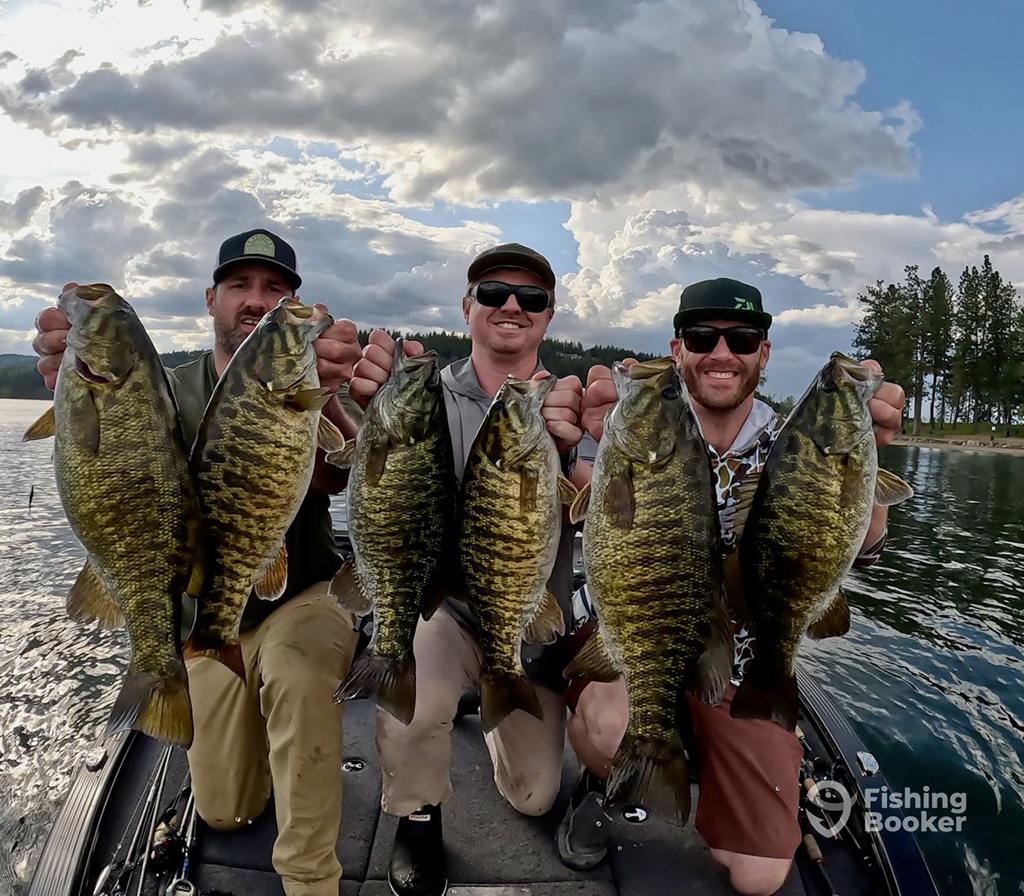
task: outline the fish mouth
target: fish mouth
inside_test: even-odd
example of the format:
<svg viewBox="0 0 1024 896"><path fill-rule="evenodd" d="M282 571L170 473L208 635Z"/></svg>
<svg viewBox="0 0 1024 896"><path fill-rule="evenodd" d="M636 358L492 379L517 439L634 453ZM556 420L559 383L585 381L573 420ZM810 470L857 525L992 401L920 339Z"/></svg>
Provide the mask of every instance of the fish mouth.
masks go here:
<svg viewBox="0 0 1024 896"><path fill-rule="evenodd" d="M98 301L106 297L115 291L110 285L102 283L79 285L74 289L74 295L78 298L89 303Z"/></svg>
<svg viewBox="0 0 1024 896"><path fill-rule="evenodd" d="M89 367L87 363L80 358L76 356L75 361L75 370L81 377L89 382L100 384L109 384L111 380L97 374Z"/></svg>
<svg viewBox="0 0 1024 896"><path fill-rule="evenodd" d="M626 367L620 363L616 365L625 375L634 380L646 379L657 376L676 365L675 359L669 356L658 359L636 363Z"/></svg>
<svg viewBox="0 0 1024 896"><path fill-rule="evenodd" d="M831 359L839 370L856 382L867 383L876 372L860 363L839 352L832 353Z"/></svg>

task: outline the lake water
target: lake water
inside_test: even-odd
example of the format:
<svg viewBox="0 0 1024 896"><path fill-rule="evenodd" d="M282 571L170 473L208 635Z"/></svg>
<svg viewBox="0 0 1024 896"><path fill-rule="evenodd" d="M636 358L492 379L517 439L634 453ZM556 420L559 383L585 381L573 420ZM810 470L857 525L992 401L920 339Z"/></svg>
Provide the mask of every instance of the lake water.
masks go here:
<svg viewBox="0 0 1024 896"><path fill-rule="evenodd" d="M846 588L855 614L850 635L807 647L804 662L846 710L896 789L967 794L966 820L961 833L923 833L919 838L943 895L1022 893L1024 872L1024 687L1024 457L912 448L890 448L882 451L882 464L911 483L917 497L892 512L889 546L879 566L854 573ZM83 553L65 522L53 480L50 442L20 443L21 434L48 405L44 402L0 400L0 896L23 892L76 765L103 728L126 663L126 636L71 623L64 615L63 598L83 563Z"/></svg>

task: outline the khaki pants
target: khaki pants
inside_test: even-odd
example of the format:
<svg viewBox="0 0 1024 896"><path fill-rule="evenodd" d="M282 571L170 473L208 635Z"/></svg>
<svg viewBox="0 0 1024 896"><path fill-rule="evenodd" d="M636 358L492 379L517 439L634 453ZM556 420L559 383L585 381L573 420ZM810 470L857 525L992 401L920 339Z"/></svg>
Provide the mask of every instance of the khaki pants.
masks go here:
<svg viewBox="0 0 1024 896"><path fill-rule="evenodd" d="M414 718L407 727L384 710L377 710L377 738L382 774L382 809L396 816L408 816L423 805L443 803L452 793L450 778L452 724L460 696L478 686L482 652L474 636L442 608L429 621L419 620L414 642L417 677L417 698ZM563 697L542 686L535 686L544 716L543 722L522 711L513 712L485 737L499 793L519 812L529 815L542 815L550 810L559 792L563 761L566 709Z"/></svg>
<svg viewBox="0 0 1024 896"><path fill-rule="evenodd" d="M318 583L280 606L257 627L240 637L248 685L217 661L202 656L187 662L196 737L188 754L197 811L210 826L224 831L242 826L262 812L273 788L278 829L272 859L287 896L337 896L341 869L335 850L340 822L342 791L342 708L331 703L334 690L350 666L357 641L350 615L327 596L327 583Z"/></svg>

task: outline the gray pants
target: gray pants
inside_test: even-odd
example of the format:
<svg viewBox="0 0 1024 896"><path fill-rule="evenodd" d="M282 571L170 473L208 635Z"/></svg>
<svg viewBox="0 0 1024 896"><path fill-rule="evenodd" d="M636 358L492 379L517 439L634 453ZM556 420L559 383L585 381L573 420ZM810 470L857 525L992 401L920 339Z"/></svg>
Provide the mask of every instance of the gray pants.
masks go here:
<svg viewBox="0 0 1024 896"><path fill-rule="evenodd" d="M450 777L452 721L461 695L479 686L482 652L474 636L441 607L429 621L419 620L414 642L417 671L417 694L415 716L407 727L384 710L377 710L377 740L382 773L382 809L396 816L409 815L422 806L443 803L452 793ZM542 815L550 810L559 791L563 760L566 717L564 697L538 684L536 690L544 714L543 722L522 711L513 712L485 737L499 793L519 812L529 815Z"/></svg>

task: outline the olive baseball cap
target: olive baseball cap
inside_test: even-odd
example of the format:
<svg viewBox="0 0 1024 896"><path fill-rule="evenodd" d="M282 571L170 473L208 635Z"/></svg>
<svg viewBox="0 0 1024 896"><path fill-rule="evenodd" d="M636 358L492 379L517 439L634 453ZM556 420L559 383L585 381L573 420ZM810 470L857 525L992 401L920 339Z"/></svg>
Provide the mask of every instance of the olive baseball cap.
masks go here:
<svg viewBox="0 0 1024 896"><path fill-rule="evenodd" d="M263 229L255 229L230 237L221 244L218 257L218 265L213 274L213 281L215 285L225 277L230 267L237 263L247 261L256 261L281 269L293 290L298 289L302 281L296 270L296 257L293 248L286 242L275 234Z"/></svg>
<svg viewBox="0 0 1024 896"><path fill-rule="evenodd" d="M500 268L516 268L528 270L537 275L543 280L548 289L554 290L557 281L549 262L544 256L529 247L516 243L509 243L496 246L486 250L477 255L468 268L467 281L471 283L478 280L489 270Z"/></svg>
<svg viewBox="0 0 1024 896"><path fill-rule="evenodd" d="M757 288L730 278L718 278L694 283L685 288L680 297L679 311L673 317L674 331L678 334L681 328L703 319L723 318L734 319L751 324L767 332L772 322L772 316L763 310L761 294Z"/></svg>

